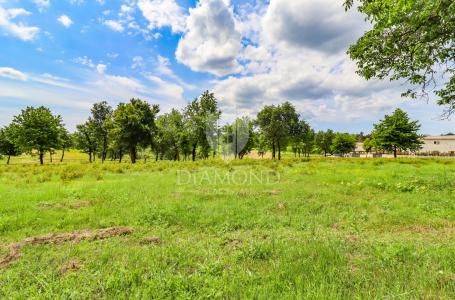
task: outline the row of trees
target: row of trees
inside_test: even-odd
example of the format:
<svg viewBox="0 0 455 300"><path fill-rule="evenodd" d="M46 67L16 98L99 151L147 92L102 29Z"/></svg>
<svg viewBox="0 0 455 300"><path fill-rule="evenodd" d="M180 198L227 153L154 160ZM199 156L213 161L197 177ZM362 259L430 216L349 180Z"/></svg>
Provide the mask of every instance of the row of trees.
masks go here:
<svg viewBox="0 0 455 300"><path fill-rule="evenodd" d="M420 125L415 121L410 121L406 113L398 109L392 116L386 116L384 120L377 124L372 134L366 137L343 133L336 133L331 130L316 132L297 112L294 106L288 102L278 105L264 106L254 120L247 117L241 117L223 126L219 125L221 114L216 97L213 93L207 91L187 105L183 110L172 109L169 113L159 115L159 106L137 99L132 99L127 103L120 103L115 110L106 102L100 102L93 105L90 116L86 122L77 126L76 132L70 134L64 127L61 117L53 115L49 109L44 107L28 107L15 117L10 125L0 130L0 153L9 158L24 153L38 153L40 164L45 163L43 158L46 152L51 156L57 150L62 150L61 162L67 149L74 148L88 154L90 163L98 158L103 162L108 159L121 161L126 153L134 164L140 155L145 161L152 154L155 160L189 160L204 159L210 156L226 155L241 159L255 148L262 158L269 150L273 159L281 159L283 151L291 149L295 156L308 156L314 152L326 155L345 154L354 151L357 141L365 139L364 144L367 151L374 149L392 151L396 154L398 150L414 150L421 146L420 138L417 134Z"/></svg>

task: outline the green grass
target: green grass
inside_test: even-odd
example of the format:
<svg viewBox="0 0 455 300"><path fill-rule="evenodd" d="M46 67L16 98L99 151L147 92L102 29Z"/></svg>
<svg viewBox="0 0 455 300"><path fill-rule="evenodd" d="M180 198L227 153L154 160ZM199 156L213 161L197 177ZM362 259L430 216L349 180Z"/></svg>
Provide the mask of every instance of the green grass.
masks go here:
<svg viewBox="0 0 455 300"><path fill-rule="evenodd" d="M0 166L0 256L8 254L8 245L28 237L86 229L96 229L115 226L128 226L134 228L134 234L101 240L26 246L20 258L0 271L0 298L63 298L229 298L384 299L455 299L455 159L313 159L309 160L287 159L281 162L265 160L179 162L153 162L135 165L114 163L96 164L75 163L69 164ZM81 268L64 273L60 270L69 261L77 261ZM254 176L251 182L240 182L250 174L266 174L262 184ZM160 244L142 244L143 239L152 236L160 237ZM216 182L215 175L230 176L235 182ZM186 176L190 173L196 179L189 185L187 177L178 179L178 174Z"/></svg>

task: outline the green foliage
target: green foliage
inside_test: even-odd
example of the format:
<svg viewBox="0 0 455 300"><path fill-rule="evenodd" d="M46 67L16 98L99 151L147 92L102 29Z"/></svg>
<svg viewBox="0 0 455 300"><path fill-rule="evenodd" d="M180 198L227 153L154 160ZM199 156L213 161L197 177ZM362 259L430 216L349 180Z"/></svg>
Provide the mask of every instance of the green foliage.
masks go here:
<svg viewBox="0 0 455 300"><path fill-rule="evenodd" d="M184 111L185 134L190 145L192 154L192 160L195 161L197 156L197 149L200 148L200 156L203 158L207 158L211 148L215 151L214 142L218 133L218 127L217 123L221 115L221 112L218 107L218 102L214 94L206 90L200 97L195 99L190 103L187 106Z"/></svg>
<svg viewBox="0 0 455 300"><path fill-rule="evenodd" d="M74 135L75 142L76 148L89 155L89 161L91 162L95 158L95 154L97 150L98 145L97 140L96 130L96 126L94 121L90 119L85 123L77 126L77 130Z"/></svg>
<svg viewBox="0 0 455 300"><path fill-rule="evenodd" d="M353 135L346 133L337 133L333 139L333 143L331 148L333 153L342 154L346 154L351 152L355 150L356 144L356 137Z"/></svg>
<svg viewBox="0 0 455 300"><path fill-rule="evenodd" d="M189 153L189 142L184 130L184 123L183 116L177 109L172 109L171 112L158 117L156 124L157 126L157 133L154 141L153 148L156 154L157 160L158 158L165 159L180 160L182 153L186 159Z"/></svg>
<svg viewBox="0 0 455 300"><path fill-rule="evenodd" d="M137 151L138 146L146 146L151 145L153 137L156 132L155 118L160 108L156 105L152 106L146 102L139 99L131 99L129 103L120 103L115 111L113 115L113 131L118 137L119 143L123 145L129 152L130 158L132 163L136 163Z"/></svg>
<svg viewBox="0 0 455 300"><path fill-rule="evenodd" d="M291 103L286 102L278 106L273 105L264 107L257 115L257 123L261 132L266 138L272 150L272 158L276 159L276 151L278 151L278 159L281 160L281 151L285 149L290 140L292 131L295 127L299 120L299 116L294 107Z"/></svg>
<svg viewBox="0 0 455 300"><path fill-rule="evenodd" d="M326 131L319 131L315 136L315 143L318 148L324 153L324 156L327 156L328 152L332 154L332 148L333 140L335 136L335 133L331 130L330 129Z"/></svg>
<svg viewBox="0 0 455 300"><path fill-rule="evenodd" d="M397 80L402 79L421 88L421 94L425 95L436 88L436 94L439 98L438 103L446 106L448 115L455 112L455 71L453 62L455 57L455 2L451 0L360 0L358 10L373 24L373 28L362 36L349 50L349 55L357 62L358 73L367 79L373 78ZM415 89L409 89L403 95L415 98L418 94ZM346 0L345 4L347 9L354 5L354 0Z"/></svg>
<svg viewBox="0 0 455 300"><path fill-rule="evenodd" d="M63 126L61 116L54 116L48 108L42 106L37 108L32 107L28 107L22 111L20 115L14 117L11 127L11 134L14 140L14 144L25 152L31 152L34 150L38 151L40 159L40 163L43 164L43 159L44 153L60 147L61 145L61 135Z"/></svg>
<svg viewBox="0 0 455 300"><path fill-rule="evenodd" d="M393 151L396 158L398 150L405 151L409 150L411 151L415 151L421 148L422 143L421 136L417 134L420 127L417 121L411 121L406 113L400 109L396 109L392 115L386 115L380 123L374 125L374 129L372 133L372 137L377 148L378 149L389 151Z"/></svg>
<svg viewBox="0 0 455 300"><path fill-rule="evenodd" d="M291 130L291 139L292 147L295 157L298 153L299 157L302 153L305 156L309 156L312 151L314 145L315 137L315 132L306 121L301 120L293 126Z"/></svg>
<svg viewBox="0 0 455 300"><path fill-rule="evenodd" d="M7 164L9 164L11 155L12 156L16 156L20 154L20 151L14 142L14 134L11 129L11 127L5 127L0 129L0 155L4 155L8 157L7 160Z"/></svg>
<svg viewBox="0 0 455 300"><path fill-rule="evenodd" d="M91 116L89 120L93 122L93 129L95 133L97 143L101 149L101 158L103 162L107 156L107 152L109 144L109 131L111 128L112 123L111 120L113 112L112 106L111 108L106 101L102 101L94 104L91 110Z"/></svg>
<svg viewBox="0 0 455 300"><path fill-rule="evenodd" d="M221 139L221 145L222 150L221 152L225 155L230 155L234 154L235 158L241 159L253 149L254 143L253 121L247 117L241 117L243 118L238 118L231 124L227 124L222 128Z"/></svg>

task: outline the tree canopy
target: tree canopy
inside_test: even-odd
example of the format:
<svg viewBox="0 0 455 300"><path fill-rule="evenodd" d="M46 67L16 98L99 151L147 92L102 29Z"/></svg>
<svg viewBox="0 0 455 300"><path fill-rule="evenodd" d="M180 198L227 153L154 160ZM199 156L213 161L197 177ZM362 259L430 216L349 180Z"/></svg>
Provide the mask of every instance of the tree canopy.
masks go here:
<svg viewBox="0 0 455 300"><path fill-rule="evenodd" d="M54 116L48 108L41 106L37 108L28 107L21 112L18 116L14 117L11 126L12 134L14 139L14 143L21 149L26 152L38 151L40 164L44 163L43 157L45 152L58 148L61 144L61 134L63 126L61 117L59 115Z"/></svg>
<svg viewBox="0 0 455 300"><path fill-rule="evenodd" d="M402 79L415 86L403 92L403 96L409 96L413 98L435 92L439 104L446 106L448 115L455 113L455 0L359 0L358 10L373 24L373 28L367 32L354 44L350 48L348 52L351 57L357 64L359 74L367 79L373 78L397 80ZM354 6L355 0L345 0L346 10Z"/></svg>
<svg viewBox="0 0 455 300"><path fill-rule="evenodd" d="M299 116L294 107L290 102L285 102L281 105L277 106L273 105L264 107L257 115L257 122L263 135L267 138L272 149L272 158L276 159L276 151L278 151L278 158L280 161L282 149L285 149L290 140L292 131L295 127L299 120Z"/></svg>
<svg viewBox="0 0 455 300"><path fill-rule="evenodd" d="M351 152L355 150L356 144L356 137L350 134L346 133L337 133L333 139L333 143L331 147L333 153L341 154L343 155Z"/></svg>
<svg viewBox="0 0 455 300"><path fill-rule="evenodd" d="M418 121L411 121L408 116L407 113L400 109L396 109L392 115L386 115L382 121L374 125L374 129L372 133L372 137L374 141L374 145L379 149L389 151L393 151L395 157L397 157L397 151L415 151L421 148L422 143L421 137L418 133L420 126Z"/></svg>
<svg viewBox="0 0 455 300"><path fill-rule="evenodd" d="M14 143L13 133L11 131L11 127L5 127L0 129L0 154L3 155L7 156L7 164L9 164L11 156L15 156L19 154L20 154L20 150L18 148Z"/></svg>
<svg viewBox="0 0 455 300"><path fill-rule="evenodd" d="M153 136L156 129L155 120L156 116L159 111L159 107L155 105L152 106L148 103L139 99L131 99L129 103L120 103L113 115L113 125L119 140L125 147L129 151L131 162L136 164L137 154L137 147L151 145Z"/></svg>

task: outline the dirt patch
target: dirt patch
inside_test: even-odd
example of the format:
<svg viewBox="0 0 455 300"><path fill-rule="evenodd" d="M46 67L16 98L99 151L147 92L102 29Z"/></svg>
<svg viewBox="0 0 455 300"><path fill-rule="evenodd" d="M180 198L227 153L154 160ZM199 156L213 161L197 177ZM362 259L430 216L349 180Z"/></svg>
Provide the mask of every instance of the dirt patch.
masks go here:
<svg viewBox="0 0 455 300"><path fill-rule="evenodd" d="M268 193L272 196L275 196L279 195L280 192L277 190L272 190Z"/></svg>
<svg viewBox="0 0 455 300"><path fill-rule="evenodd" d="M67 208L72 209L77 209L91 206L93 205L93 201L89 200L82 200L71 203L50 203L44 202L37 204L38 208L43 209L63 209Z"/></svg>
<svg viewBox="0 0 455 300"><path fill-rule="evenodd" d="M389 230L391 233L402 234L416 235L429 236L442 237L446 236L448 237L453 236L455 229L454 224L448 224L443 227L433 227L422 225L415 225L399 227L392 228Z"/></svg>
<svg viewBox="0 0 455 300"><path fill-rule="evenodd" d="M79 242L83 240L98 240L116 236L120 236L130 234L134 231L128 227L114 227L95 230L84 230L67 233L57 233L34 237L27 238L21 241L9 245L10 253L0 260L0 268L7 267L12 262L20 257L22 248L29 245L54 244L60 244L66 242Z"/></svg>
<svg viewBox="0 0 455 300"><path fill-rule="evenodd" d="M92 205L91 201L78 201L74 203L71 203L68 207L72 209L77 209L85 207L88 207Z"/></svg>
<svg viewBox="0 0 455 300"><path fill-rule="evenodd" d="M286 203L283 202L279 202L277 205L278 209L281 210L286 209Z"/></svg>
<svg viewBox="0 0 455 300"><path fill-rule="evenodd" d="M228 245L236 247L240 247L243 243L243 241L239 239L233 239L229 238L227 239L220 245L224 246L228 246Z"/></svg>
<svg viewBox="0 0 455 300"><path fill-rule="evenodd" d="M140 242L140 244L145 245L156 245L161 244L161 239L160 237L152 236L153 237L148 237L144 239Z"/></svg>
<svg viewBox="0 0 455 300"><path fill-rule="evenodd" d="M70 260L64 264L60 270L60 272L63 276L64 275L69 272L73 272L78 271L81 267L80 262L77 260Z"/></svg>
<svg viewBox="0 0 455 300"><path fill-rule="evenodd" d="M55 208L59 209L61 208L65 208L65 206L61 204L57 203L53 203L41 202L43 203L38 203L38 208L43 209L55 209Z"/></svg>

